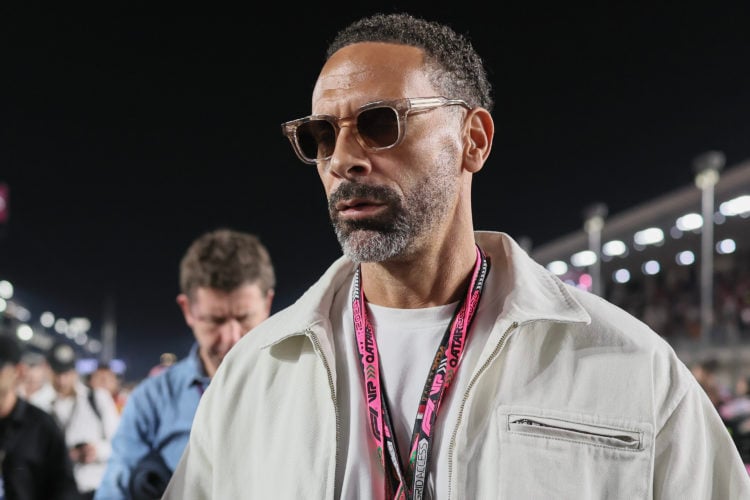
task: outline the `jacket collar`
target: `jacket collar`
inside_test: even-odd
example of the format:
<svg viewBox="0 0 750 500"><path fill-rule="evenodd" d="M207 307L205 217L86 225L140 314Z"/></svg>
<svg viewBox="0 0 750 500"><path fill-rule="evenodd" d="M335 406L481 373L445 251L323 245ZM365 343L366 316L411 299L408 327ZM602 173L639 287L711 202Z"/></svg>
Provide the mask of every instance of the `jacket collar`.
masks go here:
<svg viewBox="0 0 750 500"><path fill-rule="evenodd" d="M569 288L555 276L535 261L506 233L477 230L475 240L491 259L490 277L494 283L487 293L498 296L501 306L498 318L505 317L520 324L540 320L569 323L573 322L590 323L590 316L570 292ZM259 327L267 335L262 345L270 346L289 337L316 331L324 335L330 335L329 315L336 292L343 286L348 286L355 271L355 264L345 256L340 256L327 270L295 303L270 317Z"/></svg>
<svg viewBox="0 0 750 500"><path fill-rule="evenodd" d="M494 284L489 293L500 297L504 301L500 315L520 324L538 320L568 323L590 323L591 318L584 308L572 295L569 286L531 258L511 237L504 233L484 231L476 231L475 236L476 243L490 256Z"/></svg>

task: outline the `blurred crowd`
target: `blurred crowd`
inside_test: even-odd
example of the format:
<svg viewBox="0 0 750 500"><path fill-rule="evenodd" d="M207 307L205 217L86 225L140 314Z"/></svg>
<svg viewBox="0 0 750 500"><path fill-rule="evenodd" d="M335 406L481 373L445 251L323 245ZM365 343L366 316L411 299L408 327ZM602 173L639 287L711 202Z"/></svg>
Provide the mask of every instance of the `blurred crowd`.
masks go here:
<svg viewBox="0 0 750 500"><path fill-rule="evenodd" d="M728 382L726 378L722 376L722 365L716 358L709 358L702 361L693 363L690 369L714 405L730 433L750 474L750 376L740 376L733 384Z"/></svg>
<svg viewBox="0 0 750 500"><path fill-rule="evenodd" d="M611 286L606 298L642 320L672 343L699 339L701 334L699 267L674 264L663 269L659 274ZM750 253L746 252L718 256L715 262L714 285L715 292L714 323L711 333L712 343L729 344L750 341Z"/></svg>
<svg viewBox="0 0 750 500"><path fill-rule="evenodd" d="M89 499L93 497L103 477L112 448L112 439L120 423L120 416L131 392L143 380L127 381L107 363L100 363L89 371L81 370L76 352L71 345L62 342L55 345L46 353L30 348L19 348L15 389L18 397L49 414L61 431L70 460L71 470L79 496L61 492L61 499L76 498ZM150 371L148 377L157 375L175 363L177 359L173 353L163 353ZM10 358L2 361L14 361Z"/></svg>

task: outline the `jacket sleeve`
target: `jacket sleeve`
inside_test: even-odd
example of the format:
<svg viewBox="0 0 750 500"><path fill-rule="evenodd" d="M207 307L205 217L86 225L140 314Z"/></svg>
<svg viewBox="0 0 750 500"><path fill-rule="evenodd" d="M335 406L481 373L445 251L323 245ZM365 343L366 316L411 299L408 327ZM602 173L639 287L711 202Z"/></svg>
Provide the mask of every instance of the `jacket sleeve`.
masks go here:
<svg viewBox="0 0 750 500"><path fill-rule="evenodd" d="M187 498L198 500L212 498L213 482L213 469L212 462L209 458L212 452L211 444L215 442L210 436L210 419L208 415L213 393L217 384L215 379L203 395L198 406L191 429L189 441L173 474L162 497L162 500L182 500Z"/></svg>
<svg viewBox="0 0 750 500"><path fill-rule="evenodd" d="M718 413L703 390L694 379L690 378L687 390L658 432L655 445L654 483L654 499L718 499L750 498L750 478L737 449Z"/></svg>
<svg viewBox="0 0 750 500"><path fill-rule="evenodd" d="M131 393L124 408L118 425L111 443L111 451L103 479L95 495L95 499L108 500L124 499L128 497L128 486L132 472L139 461L151 451L150 438L155 431L155 424L152 406L143 387L139 387Z"/></svg>

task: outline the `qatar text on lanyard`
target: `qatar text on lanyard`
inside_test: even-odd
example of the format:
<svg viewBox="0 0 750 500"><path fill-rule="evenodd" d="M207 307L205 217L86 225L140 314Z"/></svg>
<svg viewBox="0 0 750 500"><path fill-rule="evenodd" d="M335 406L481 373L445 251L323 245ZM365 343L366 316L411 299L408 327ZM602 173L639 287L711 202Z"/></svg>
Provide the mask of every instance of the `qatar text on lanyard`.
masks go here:
<svg viewBox="0 0 750 500"><path fill-rule="evenodd" d="M366 314L365 299L360 285L361 267L355 272L352 302L354 328L356 335L367 403L371 434L382 466L386 473L386 497L401 500L421 499L424 495L429 471L430 446L432 439L431 431L443 397L455 376L489 269L489 259L477 245L477 256L466 296L457 306L452 319L440 343L426 380L415 420L410 446L408 469L411 480L408 484L404 479L403 468L391 422L384 387L381 380L379 357L373 327Z"/></svg>

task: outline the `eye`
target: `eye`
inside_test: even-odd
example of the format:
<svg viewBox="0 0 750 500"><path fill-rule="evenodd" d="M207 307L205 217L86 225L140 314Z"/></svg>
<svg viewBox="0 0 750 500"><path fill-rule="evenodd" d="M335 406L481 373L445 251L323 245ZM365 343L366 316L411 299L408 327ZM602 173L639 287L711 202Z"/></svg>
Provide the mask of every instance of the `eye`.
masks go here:
<svg viewBox="0 0 750 500"><path fill-rule="evenodd" d="M369 147L386 147L395 144L398 138L398 116L395 109L388 107L379 107L363 111L357 118L357 126L359 134Z"/></svg>

